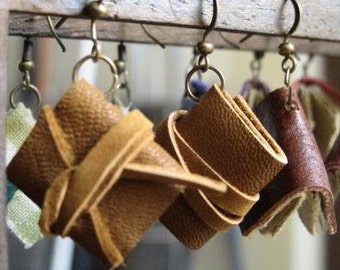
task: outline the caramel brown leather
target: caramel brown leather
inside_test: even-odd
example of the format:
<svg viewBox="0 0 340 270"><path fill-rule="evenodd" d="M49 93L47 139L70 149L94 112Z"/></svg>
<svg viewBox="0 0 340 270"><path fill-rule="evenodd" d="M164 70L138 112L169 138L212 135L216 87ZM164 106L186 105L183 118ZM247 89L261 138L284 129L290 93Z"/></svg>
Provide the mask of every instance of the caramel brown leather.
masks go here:
<svg viewBox="0 0 340 270"><path fill-rule="evenodd" d="M146 229L150 227L187 186L212 191L215 196L226 191L226 185L219 181L186 172L165 150L153 141L152 124L137 109L124 117L117 107L106 101L104 95L83 80L75 83L53 110L48 105L44 107L33 131L9 166L7 172L11 180L42 208L41 227L46 234L57 234L71 237L109 267L116 267L123 263L125 256L134 248Z"/></svg>
<svg viewBox="0 0 340 270"><path fill-rule="evenodd" d="M181 163L185 170L207 176L214 179L218 179L228 186L227 192L221 196L217 196L208 191L196 190L188 190L173 203L160 220L182 243L191 248L198 249L219 231L224 231L240 223L244 216L258 199L258 192L280 171L287 161L285 154L262 126L240 95L233 99L225 92L221 90L218 86L214 85L200 100L198 104L190 111L178 111L171 114L167 120L163 122L156 132L156 141Z"/></svg>
<svg viewBox="0 0 340 270"><path fill-rule="evenodd" d="M333 197L331 191L324 164L314 137L308 125L303 109L295 92L293 98L297 103L299 110L286 110L285 103L288 97L288 91L285 87L270 93L255 109L255 113L269 132L283 149L288 158L288 164L260 193L260 199L246 216L240 226L243 234L247 235L258 228L264 233L269 233L274 234L278 232L288 217L294 210L298 210L302 221L306 227L311 233L315 233L325 222L326 229L332 234L336 232L337 228L334 215L333 202Z"/></svg>

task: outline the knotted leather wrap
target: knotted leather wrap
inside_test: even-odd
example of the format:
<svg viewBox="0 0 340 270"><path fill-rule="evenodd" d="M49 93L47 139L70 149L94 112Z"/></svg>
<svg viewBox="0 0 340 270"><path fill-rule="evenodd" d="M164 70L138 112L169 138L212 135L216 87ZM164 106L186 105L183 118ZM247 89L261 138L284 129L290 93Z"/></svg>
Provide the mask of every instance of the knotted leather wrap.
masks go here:
<svg viewBox="0 0 340 270"><path fill-rule="evenodd" d="M331 235L337 231L333 205L333 198L325 167L320 153L314 137L310 129L301 104L295 92L293 92L293 99L298 104L299 110L289 110L284 107L288 97L288 90L284 87L269 94L255 109L255 113L269 132L283 149L288 158L288 164L260 193L260 199L246 216L241 225L242 232L246 235L259 228L263 233L276 234L293 211L298 210L301 219L309 232L314 233L320 229L324 225Z"/></svg>
<svg viewBox="0 0 340 270"><path fill-rule="evenodd" d="M153 141L152 124L137 109L124 117L117 107L106 101L104 95L83 80L75 83L53 110L48 106L44 107L33 131L8 168L8 175L12 181L42 208L41 228L45 234L58 234L62 236L70 236L110 268L120 266L129 251L133 249L143 234L162 214L186 187L207 189L215 193L224 193L227 186L219 181L186 172L166 151Z"/></svg>
<svg viewBox="0 0 340 270"><path fill-rule="evenodd" d="M210 192L199 190L188 190L176 200L161 218L161 222L184 244L190 248L197 249L207 242L217 231L224 231L240 223L245 215L259 198L258 192L280 171L287 162L286 156L257 119L242 97L238 96L233 99L225 92L215 85L200 99L198 104L190 111L177 111L171 114L168 119L163 122L156 132L156 141L161 145L174 157L179 161L185 170L203 175L220 181L228 186L227 192L221 196L216 196Z"/></svg>

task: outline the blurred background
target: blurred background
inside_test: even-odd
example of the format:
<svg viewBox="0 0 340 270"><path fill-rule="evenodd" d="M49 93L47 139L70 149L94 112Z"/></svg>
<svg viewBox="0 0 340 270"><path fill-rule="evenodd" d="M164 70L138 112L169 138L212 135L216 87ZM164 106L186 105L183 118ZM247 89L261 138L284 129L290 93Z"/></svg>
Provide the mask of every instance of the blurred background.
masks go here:
<svg viewBox="0 0 340 270"><path fill-rule="evenodd" d="M278 236L273 237L256 233L247 238L242 237L238 228L216 236L203 248L197 251L190 251L182 245L161 225L157 224L149 230L134 252L131 253L122 269L133 270L207 270L299 270L303 269L314 270L333 270L336 264L331 261L340 253L340 239L336 236L331 238L324 235L310 236L296 215L291 217ZM156 45L134 44L127 43L127 64L132 102L157 124L172 111L178 109L183 95L186 72L193 56L193 48L168 46L164 50ZM70 87L72 83L71 75L73 67L78 60L91 52L92 43L88 41L72 40L64 40L68 52L63 54L53 39L33 39L35 48L34 54L35 68L34 81L43 96L43 103L54 105ZM10 270L87 270L104 269L81 248L73 243L70 239L50 238L43 240L27 251L9 232ZM250 64L254 57L253 52L246 51L217 49L210 57L211 64L222 71L226 80L225 89L233 95L238 94L244 81L251 78ZM273 89L283 86L284 75L281 69L282 58L275 52L267 52L263 58L260 78ZM339 73L340 63L339 59L328 59L315 56L308 70L309 75L329 80L336 88L340 89ZM17 67L22 55L23 37L9 37L9 79L8 83L9 91L21 82L22 76ZM110 87L111 75L107 66L101 63L94 65L90 60L82 67L80 75L104 91ZM109 42L102 42L103 52L114 59L117 58L117 43ZM300 53L298 67L292 78L302 77L302 66L309 56ZM209 72L202 78L210 84L218 81L214 74Z"/></svg>

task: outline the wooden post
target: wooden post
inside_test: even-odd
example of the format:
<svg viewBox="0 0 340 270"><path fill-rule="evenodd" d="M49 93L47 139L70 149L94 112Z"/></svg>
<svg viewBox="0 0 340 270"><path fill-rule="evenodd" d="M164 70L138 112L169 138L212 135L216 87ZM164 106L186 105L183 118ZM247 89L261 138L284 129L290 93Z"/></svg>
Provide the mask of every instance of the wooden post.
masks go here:
<svg viewBox="0 0 340 270"><path fill-rule="evenodd" d="M7 44L8 26L9 12L6 8L0 7L0 270L7 270L8 268L7 234L5 218L6 194L6 185L5 162L5 154L6 148L5 141L5 122L7 103ZM2 7L7 5L2 3Z"/></svg>

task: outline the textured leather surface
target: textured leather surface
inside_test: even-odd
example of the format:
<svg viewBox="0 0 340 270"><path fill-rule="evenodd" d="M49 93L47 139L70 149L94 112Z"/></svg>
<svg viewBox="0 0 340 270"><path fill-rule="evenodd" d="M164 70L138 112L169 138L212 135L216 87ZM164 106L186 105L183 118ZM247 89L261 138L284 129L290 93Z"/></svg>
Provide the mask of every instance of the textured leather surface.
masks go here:
<svg viewBox="0 0 340 270"><path fill-rule="evenodd" d="M160 144L173 156L177 159L186 170L220 180L228 186L227 192L219 196L200 190L188 190L180 197L174 203L160 219L163 224L184 244L191 248L197 249L207 242L217 231L224 231L240 223L244 216L258 199L258 193L283 167L287 161L285 154L263 127L246 103L241 97L232 98L225 92L215 85L202 97L197 105L190 111L178 111L171 114L168 119L161 124L156 133L156 141Z"/></svg>
<svg viewBox="0 0 340 270"><path fill-rule="evenodd" d="M320 80L313 79L307 80L308 85L303 84L306 80L302 79L293 83L298 90L298 94L305 112L307 118L317 143L321 154L324 160L326 159L336 139L340 132L340 101L336 99L328 93L338 92L329 86L327 91L324 89L325 85L318 83Z"/></svg>
<svg viewBox="0 0 340 270"><path fill-rule="evenodd" d="M144 233L159 217L174 200L188 187L211 191L215 196L226 191L226 185L216 180L186 172L165 150L153 141L152 124L137 110L124 117L117 107L106 101L103 94L84 81L77 81L52 111L49 106L45 106L32 133L9 166L7 172L13 182L41 207L43 212L40 224L43 231L48 234L52 233L71 237L109 267L118 267L126 256L135 246Z"/></svg>
<svg viewBox="0 0 340 270"><path fill-rule="evenodd" d="M288 90L284 88L275 91L268 95L263 102L258 105L255 109L256 114L263 124L280 145L288 157L288 164L260 193L260 199L246 216L240 227L243 233L247 235L259 228L262 232L274 234L278 232L286 220L293 211L298 210L301 218L306 227L311 233L315 233L317 229L325 223L325 229L331 234L335 233L337 229L334 215L333 202L333 197L331 191L324 164L314 137L309 127L303 110L298 98L294 92L294 98L299 106L299 110L287 110L284 105L288 97Z"/></svg>

